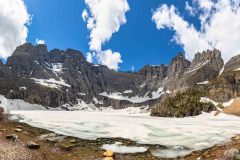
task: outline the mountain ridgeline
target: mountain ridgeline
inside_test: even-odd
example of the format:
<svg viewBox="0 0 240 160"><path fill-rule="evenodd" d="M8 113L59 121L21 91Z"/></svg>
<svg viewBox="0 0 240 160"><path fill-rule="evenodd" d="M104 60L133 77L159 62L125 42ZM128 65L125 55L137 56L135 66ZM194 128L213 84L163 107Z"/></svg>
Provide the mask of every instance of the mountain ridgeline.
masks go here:
<svg viewBox="0 0 240 160"><path fill-rule="evenodd" d="M10 99L21 99L27 102L35 104L40 104L46 107L59 107L67 110L88 109L99 109L109 107L116 109L120 109L130 107L152 107L163 102L167 98L174 95L178 92L183 92L189 89L199 87L202 81L213 81L217 79L224 65L220 51L215 49L196 54L193 60L190 62L180 53L173 59L169 65L164 65L154 66L148 65L144 67L136 73L120 72L114 71L103 65L96 65L88 63L81 52L73 49L61 50L56 49L49 51L46 45L34 45L27 43L16 48L14 52L7 60L5 65L0 60L0 94ZM240 57L233 57L225 66L224 72L226 73L240 67ZM218 90L212 86L212 92Z"/></svg>

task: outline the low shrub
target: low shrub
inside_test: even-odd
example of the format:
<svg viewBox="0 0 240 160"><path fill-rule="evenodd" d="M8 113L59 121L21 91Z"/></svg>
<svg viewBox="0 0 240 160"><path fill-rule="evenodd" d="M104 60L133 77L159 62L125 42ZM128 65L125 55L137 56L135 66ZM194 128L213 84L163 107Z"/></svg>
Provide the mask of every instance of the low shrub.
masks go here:
<svg viewBox="0 0 240 160"><path fill-rule="evenodd" d="M164 117L181 117L196 116L202 113L202 111L205 112L210 112L216 109L214 105L211 103L201 102L200 100L202 95L200 91L198 90L189 90L183 93L177 93L176 96L167 98L164 102L155 106L151 109L151 116Z"/></svg>

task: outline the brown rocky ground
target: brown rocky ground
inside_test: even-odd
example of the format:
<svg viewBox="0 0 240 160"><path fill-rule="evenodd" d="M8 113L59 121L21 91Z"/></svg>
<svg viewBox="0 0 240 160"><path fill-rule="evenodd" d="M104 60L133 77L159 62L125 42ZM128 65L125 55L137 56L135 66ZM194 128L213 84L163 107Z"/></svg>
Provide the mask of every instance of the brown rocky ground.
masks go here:
<svg viewBox="0 0 240 160"><path fill-rule="evenodd" d="M93 141L82 140L75 138L56 135L51 137L46 135L54 135L54 133L41 129L35 128L25 124L21 124L16 122L11 122L0 122L0 160L100 160L104 159L103 154L104 150L100 149L101 145L109 140L105 139ZM156 159L149 154L151 153L146 153L142 154L127 154L125 155L117 154L115 159L124 160L151 160ZM36 150L27 149L26 144L30 141L34 142L40 145L40 148ZM6 135L10 134L14 134L18 135L18 140L15 142L6 139ZM21 128L23 132L16 132L15 129L17 128Z"/></svg>

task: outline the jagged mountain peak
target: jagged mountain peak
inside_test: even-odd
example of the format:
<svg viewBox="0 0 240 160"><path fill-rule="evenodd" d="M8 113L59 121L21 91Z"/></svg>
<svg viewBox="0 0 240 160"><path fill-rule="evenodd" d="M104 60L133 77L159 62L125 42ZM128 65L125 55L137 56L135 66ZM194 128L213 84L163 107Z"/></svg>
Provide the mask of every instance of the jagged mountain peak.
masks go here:
<svg viewBox="0 0 240 160"><path fill-rule="evenodd" d="M190 61L189 61L184 57L182 53L180 53L175 57L173 58L168 68L168 77L177 77L181 75L189 66L190 65Z"/></svg>
<svg viewBox="0 0 240 160"><path fill-rule="evenodd" d="M15 98L22 99L28 102L41 104L45 106L56 107L69 105L68 109L75 104L80 103L88 106L103 107L124 108L132 106L151 106L155 103L159 102L166 94L188 87L192 87L198 82L216 77L220 69L222 61L217 51L209 51L196 55L194 60L190 62L180 53L172 59L171 65L147 65L135 73L131 73L119 72L112 70L105 66L101 65L95 65L87 62L81 52L73 49L60 50L58 49L48 50L46 45L34 45L27 43L17 47L13 55L9 57L5 66L0 66L0 94L4 95L8 98ZM200 67L196 69L190 74L186 73L192 69L193 63ZM211 63L205 65L199 65L204 59L206 62L209 58ZM27 90L20 90L23 86ZM217 67L215 63L220 63ZM13 80L15 85L9 85L13 83Z"/></svg>

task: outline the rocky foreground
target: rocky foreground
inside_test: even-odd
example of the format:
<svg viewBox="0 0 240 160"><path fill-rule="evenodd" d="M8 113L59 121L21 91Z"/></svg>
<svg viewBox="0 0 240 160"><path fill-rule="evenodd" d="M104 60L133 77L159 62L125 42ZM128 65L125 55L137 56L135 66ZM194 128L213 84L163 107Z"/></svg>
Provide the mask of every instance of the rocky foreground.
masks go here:
<svg viewBox="0 0 240 160"><path fill-rule="evenodd" d="M100 148L104 144L111 144L117 141L122 142L125 146L139 145L129 140L114 138L116 139L111 139L103 138L95 140L83 140L78 138L60 135L49 131L29 126L29 125L17 122L6 120L6 118L2 118L0 122L0 160L114 160L159 160L169 160L171 159L158 158L151 155L150 150L156 148L162 147L164 150L164 146L148 145L149 150L144 153L128 154L122 154L114 153L109 150L107 151ZM215 146L209 149L194 152L191 154L182 158L177 158L175 159L186 160L235 160L240 159L240 136L235 136L237 137L232 138L232 141L223 145Z"/></svg>

